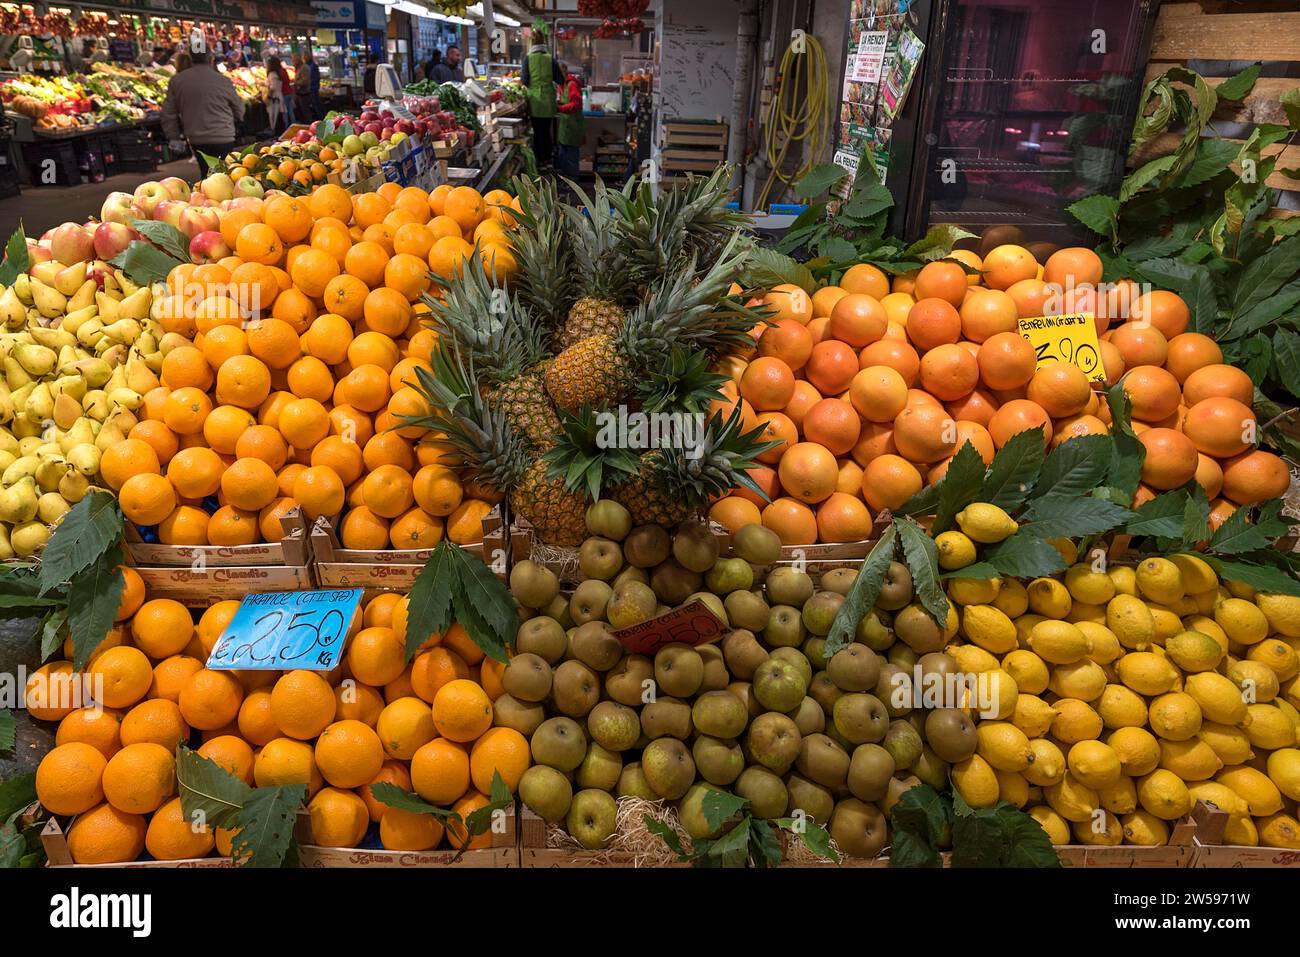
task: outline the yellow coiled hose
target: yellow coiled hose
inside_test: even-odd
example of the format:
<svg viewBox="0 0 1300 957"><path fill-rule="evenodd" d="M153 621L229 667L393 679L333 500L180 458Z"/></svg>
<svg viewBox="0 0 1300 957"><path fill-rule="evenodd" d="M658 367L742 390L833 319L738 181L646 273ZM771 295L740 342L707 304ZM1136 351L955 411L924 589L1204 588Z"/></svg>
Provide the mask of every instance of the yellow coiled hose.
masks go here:
<svg viewBox="0 0 1300 957"><path fill-rule="evenodd" d="M826 144L829 128L829 83L824 49L817 39L805 32L801 36L803 51L795 52L800 41L792 40L780 61L778 86L771 101L764 124L766 143L765 154L771 171L755 204L756 209L766 209L773 186L778 179L788 188L805 175L819 159ZM781 169L791 144L806 142L804 161L796 170L788 174ZM802 100L795 102L802 90Z"/></svg>

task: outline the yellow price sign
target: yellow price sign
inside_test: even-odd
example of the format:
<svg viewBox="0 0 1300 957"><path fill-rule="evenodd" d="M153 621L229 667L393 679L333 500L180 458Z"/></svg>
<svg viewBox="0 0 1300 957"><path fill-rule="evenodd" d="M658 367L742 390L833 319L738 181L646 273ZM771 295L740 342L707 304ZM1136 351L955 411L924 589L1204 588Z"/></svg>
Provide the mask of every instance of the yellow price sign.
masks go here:
<svg viewBox="0 0 1300 957"><path fill-rule="evenodd" d="M1091 381L1105 382L1106 376L1100 354L1099 341L1092 312L1062 315L1019 318L1019 331L1034 347L1037 358L1037 369L1056 361L1070 362L1080 368Z"/></svg>

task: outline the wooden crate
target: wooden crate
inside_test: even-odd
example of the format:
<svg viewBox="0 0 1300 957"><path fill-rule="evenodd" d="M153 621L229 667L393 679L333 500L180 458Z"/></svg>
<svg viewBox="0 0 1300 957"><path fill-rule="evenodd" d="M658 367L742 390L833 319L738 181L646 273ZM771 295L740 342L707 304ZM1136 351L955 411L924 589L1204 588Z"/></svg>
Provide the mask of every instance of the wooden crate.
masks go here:
<svg viewBox="0 0 1300 957"><path fill-rule="evenodd" d="M1279 97L1300 85L1294 75L1296 63L1300 63L1300 10L1294 3L1254 3L1246 5L1215 0L1163 3L1157 17L1146 75L1147 81L1178 65L1203 66L1203 61L1218 62L1221 67L1200 69L1211 86L1217 86L1239 70L1241 63L1290 64L1290 77L1260 77L1248 97L1237 103L1221 101L1213 119L1221 123L1285 123L1285 113ZM1274 209L1273 215L1297 215L1295 210L1300 201L1300 184L1276 171L1265 183L1282 191L1286 210ZM1130 167L1172 151L1180 140L1180 134L1167 134L1155 140L1130 161ZM1281 143L1265 149L1264 155L1282 154L1277 163L1277 170L1300 167L1300 146Z"/></svg>
<svg viewBox="0 0 1300 957"><path fill-rule="evenodd" d="M383 849L326 847L313 844L309 816L300 813L295 826L295 835L298 841L299 866L306 868L348 867L353 868L430 868L445 867L468 868L516 868L520 867L518 813L513 806L506 809L506 830L502 833L491 833L492 847L467 851L458 858L455 849L438 849L426 851L392 851Z"/></svg>
<svg viewBox="0 0 1300 957"><path fill-rule="evenodd" d="M364 550L343 548L331 523L320 517L312 527L310 539L316 579L321 587L360 587L402 592L408 591L432 553L432 549L402 550ZM464 550L485 561L499 578L505 579L509 566L509 558L502 530L501 511L498 505L484 520L484 542L460 547Z"/></svg>
<svg viewBox="0 0 1300 957"><path fill-rule="evenodd" d="M1228 845L1222 843L1228 814L1211 804L1199 802L1191 815L1197 826L1194 838L1194 854L1190 866L1194 868L1300 868L1300 851L1290 849Z"/></svg>
<svg viewBox="0 0 1300 957"><path fill-rule="evenodd" d="M693 121L670 118L662 123L659 162L665 179L689 172L709 173L726 160L728 137L728 128L725 123L709 121Z"/></svg>
<svg viewBox="0 0 1300 957"><path fill-rule="evenodd" d="M125 558L141 577L151 598L171 598L190 607L204 608L223 600L241 600L247 593L302 590L315 587L306 523L299 509L294 508L281 519L284 537L277 542L238 546L179 546L144 543L131 523L127 523L125 534Z"/></svg>
<svg viewBox="0 0 1300 957"><path fill-rule="evenodd" d="M66 835L57 818L51 818L41 831L41 838L47 859L47 868L104 868L108 869L127 868L231 868L235 866L230 858L215 856L167 861L149 860L110 864L78 864L74 862L67 844Z"/></svg>
<svg viewBox="0 0 1300 957"><path fill-rule="evenodd" d="M1196 850L1194 840L1197 829L1197 822L1189 816L1174 824L1171 830L1169 844L1164 846L1119 845L1115 846L1063 845L1055 847L1063 867L1080 868L1190 868Z"/></svg>

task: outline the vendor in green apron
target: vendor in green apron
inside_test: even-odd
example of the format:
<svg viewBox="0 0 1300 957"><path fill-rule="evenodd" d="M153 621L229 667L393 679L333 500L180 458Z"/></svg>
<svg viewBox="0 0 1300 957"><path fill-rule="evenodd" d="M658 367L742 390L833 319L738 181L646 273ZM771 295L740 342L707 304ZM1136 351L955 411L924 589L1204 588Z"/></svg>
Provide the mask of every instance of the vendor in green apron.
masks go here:
<svg viewBox="0 0 1300 957"><path fill-rule="evenodd" d="M556 165L561 174L576 181L579 173L580 149L583 145L585 134L585 123L582 104L581 76L569 72L563 96L558 107L558 141Z"/></svg>
<svg viewBox="0 0 1300 957"><path fill-rule="evenodd" d="M547 167L553 164L555 119L557 111L556 86L564 84L564 75L549 51L546 41L546 25L539 21L533 25L534 38L538 41L531 46L522 66L521 80L526 90L526 98L530 114L534 140L533 146L538 166Z"/></svg>

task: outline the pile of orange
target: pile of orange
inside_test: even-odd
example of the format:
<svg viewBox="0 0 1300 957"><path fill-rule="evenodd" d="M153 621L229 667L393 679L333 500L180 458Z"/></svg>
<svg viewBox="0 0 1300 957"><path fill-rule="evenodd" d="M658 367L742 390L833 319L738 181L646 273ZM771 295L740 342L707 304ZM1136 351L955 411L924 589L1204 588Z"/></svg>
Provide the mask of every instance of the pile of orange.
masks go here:
<svg viewBox="0 0 1300 957"><path fill-rule="evenodd" d="M770 500L742 489L714 503L710 516L730 529L761 520L790 545L857 541L869 537L876 513L896 507L943 476L954 453L969 441L987 462L1012 435L1038 427L1051 448L1073 436L1107 433L1112 416L1101 390L1076 366L1062 362L1038 364L1034 348L1018 332L1018 319L1057 314L1093 313L1107 385L1120 381L1132 404L1133 427L1147 452L1135 504L1196 479L1212 502L1210 522L1214 528L1238 507L1281 496L1290 478L1282 458L1258 449L1252 383L1247 373L1226 363L1214 339L1189 330L1189 309L1179 295L1163 290L1143 290L1129 280L1103 285L1101 260L1088 248L1061 248L1041 264L1022 246L1002 245L981 256L962 249L911 274L890 277L871 264L853 265L835 286L823 286L810 295L795 285L778 286L764 297L775 323L755 327L756 346L748 356L725 360L722 369L731 377L715 407L728 414L739 404L748 427L764 426L766 438L779 442L749 474Z"/></svg>
<svg viewBox="0 0 1300 957"><path fill-rule="evenodd" d="M221 233L235 254L216 263L178 266L167 276L167 295L155 297L155 315L166 332L158 386L147 391L126 439L105 451L100 473L119 498L124 515L139 526L155 526L163 544L233 546L281 539L280 517L297 504L309 519L332 518L345 548L428 548L445 536L460 545L482 541L481 521L495 502L463 486L418 428L400 427L400 415L420 413L425 406L413 385L419 368L427 368L437 336L422 323L436 289L431 273L449 279L476 250L490 268L507 276L516 268L506 240L517 204L502 190L482 196L470 187L441 186L431 192L390 183L375 192L355 195L328 183L302 199L277 193L264 201L248 199L221 213Z"/></svg>
<svg viewBox="0 0 1300 957"><path fill-rule="evenodd" d="M24 703L33 718L57 723L55 744L36 771L36 793L46 810L63 818L72 859L79 864L122 863L142 856L170 860L230 855L233 832L190 826L177 793L175 752L183 742L252 786L307 784L314 843L327 846L359 847L373 826L379 845L391 850L427 850L444 842L458 849L468 837L463 828L445 827L433 816L393 809L373 798L369 785L384 781L464 816L485 804L496 772L513 791L530 763L529 743L520 732L495 721L493 703L503 692L498 663L486 658L459 624L430 637L410 664L405 662L406 598L390 593L375 596L355 618L340 663L332 672L213 671L203 665L240 603L226 600L211 607L195 623L188 608L168 599L149 599L138 575L129 568L115 626L93 653L83 673L75 674L70 660L54 660L29 677ZM62 698L50 690L84 682L86 694ZM469 840L471 849L490 845L490 833Z"/></svg>

